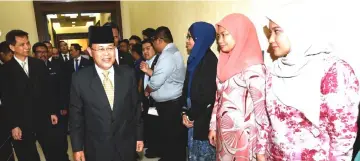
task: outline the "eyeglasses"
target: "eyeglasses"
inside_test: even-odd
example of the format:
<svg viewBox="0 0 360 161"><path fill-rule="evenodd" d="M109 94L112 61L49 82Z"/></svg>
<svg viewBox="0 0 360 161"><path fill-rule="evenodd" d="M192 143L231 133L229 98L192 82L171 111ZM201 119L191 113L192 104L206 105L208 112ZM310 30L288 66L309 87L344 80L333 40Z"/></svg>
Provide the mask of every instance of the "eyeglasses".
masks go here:
<svg viewBox="0 0 360 161"><path fill-rule="evenodd" d="M164 38L160 38L158 37L154 36L150 38L152 42L153 42L159 39L163 39Z"/></svg>
<svg viewBox="0 0 360 161"><path fill-rule="evenodd" d="M109 47L107 48L103 48L95 49L91 48L91 50L98 52L104 53L107 52L111 52L116 48L114 47Z"/></svg>

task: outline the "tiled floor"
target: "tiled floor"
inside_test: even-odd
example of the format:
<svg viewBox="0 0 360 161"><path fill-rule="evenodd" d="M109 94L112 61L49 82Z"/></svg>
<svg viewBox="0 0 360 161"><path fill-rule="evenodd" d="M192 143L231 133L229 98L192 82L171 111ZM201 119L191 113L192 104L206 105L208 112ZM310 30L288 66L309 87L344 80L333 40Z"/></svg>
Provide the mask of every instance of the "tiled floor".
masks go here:
<svg viewBox="0 0 360 161"><path fill-rule="evenodd" d="M138 160L141 161L158 161L159 159L160 158L150 159L146 158L142 152L140 155L142 159ZM73 158L72 151L70 143L70 139L68 137L69 145L68 151L69 159L72 161L73 161ZM40 154L41 160L42 161L46 161L43 155L43 153L39 144L37 142L37 147ZM15 160L17 161L17 159Z"/></svg>

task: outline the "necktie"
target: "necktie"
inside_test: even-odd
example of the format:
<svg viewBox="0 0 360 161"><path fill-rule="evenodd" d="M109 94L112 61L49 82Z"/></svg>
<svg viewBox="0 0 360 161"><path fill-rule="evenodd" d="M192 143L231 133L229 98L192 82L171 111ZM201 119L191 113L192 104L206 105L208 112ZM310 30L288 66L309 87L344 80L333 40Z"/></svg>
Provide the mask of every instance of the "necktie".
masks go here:
<svg viewBox="0 0 360 161"><path fill-rule="evenodd" d="M103 71L104 78L103 82L103 86L108 99L109 103L111 107L111 109L113 109L114 93L114 88L110 79L109 78L109 71Z"/></svg>
<svg viewBox="0 0 360 161"><path fill-rule="evenodd" d="M65 61L66 63L69 59L68 60L68 55L67 54L63 55L65 56Z"/></svg>
<svg viewBox="0 0 360 161"><path fill-rule="evenodd" d="M75 60L75 71L78 71L79 67L79 63L77 62L80 60L76 59Z"/></svg>
<svg viewBox="0 0 360 161"><path fill-rule="evenodd" d="M26 68L26 62L22 62L22 67L27 76L29 76L28 72Z"/></svg>

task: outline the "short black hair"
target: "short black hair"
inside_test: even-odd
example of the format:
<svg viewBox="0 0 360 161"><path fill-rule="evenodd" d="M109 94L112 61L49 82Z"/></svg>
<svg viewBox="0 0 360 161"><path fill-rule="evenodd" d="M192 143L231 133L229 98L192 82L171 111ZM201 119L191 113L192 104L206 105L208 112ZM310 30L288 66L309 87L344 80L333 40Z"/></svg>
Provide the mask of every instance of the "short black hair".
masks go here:
<svg viewBox="0 0 360 161"><path fill-rule="evenodd" d="M125 44L129 45L129 40L127 39L122 39L124 40L120 40L119 43L119 44L122 43L127 43Z"/></svg>
<svg viewBox="0 0 360 161"><path fill-rule="evenodd" d="M78 43L74 43L70 45L73 46L76 51L81 51L81 47Z"/></svg>
<svg viewBox="0 0 360 161"><path fill-rule="evenodd" d="M151 39L149 37L148 39L144 39L141 43L141 44L150 43L152 45L153 45Z"/></svg>
<svg viewBox="0 0 360 161"><path fill-rule="evenodd" d="M102 26L111 26L109 27L117 29L118 32L120 32L119 26L115 23L111 22L107 22Z"/></svg>
<svg viewBox="0 0 360 161"><path fill-rule="evenodd" d="M136 40L139 44L141 42L141 38L140 37L136 35L132 35L129 39L130 40Z"/></svg>
<svg viewBox="0 0 360 161"><path fill-rule="evenodd" d="M173 42L173 38L171 32L169 28L165 26L161 26L157 28L155 32L155 38L159 38L163 39L166 43L171 43Z"/></svg>
<svg viewBox="0 0 360 161"><path fill-rule="evenodd" d="M28 39L28 33L22 30L13 30L9 31L6 35L6 40L8 44L15 46L16 42L16 37L27 37Z"/></svg>
<svg viewBox="0 0 360 161"><path fill-rule="evenodd" d="M134 44L131 50L132 52L136 52L136 53L140 55L138 56L142 57L143 53L142 52L142 44L137 43L139 44Z"/></svg>
<svg viewBox="0 0 360 161"><path fill-rule="evenodd" d="M37 54L36 53L36 49L39 47L45 47L46 49L47 50L48 50L47 46L44 44L46 43L38 42L34 44L32 48L33 53Z"/></svg>
<svg viewBox="0 0 360 161"><path fill-rule="evenodd" d="M49 42L51 41L44 41L41 43L47 44L51 44L51 45L53 44Z"/></svg>
<svg viewBox="0 0 360 161"><path fill-rule="evenodd" d="M0 52L1 52L6 55L12 53L13 53L9 46L9 44L5 41L4 41L0 43Z"/></svg>
<svg viewBox="0 0 360 161"><path fill-rule="evenodd" d="M58 42L58 47L60 47L60 45L63 41L66 45L67 43L66 42L61 40L61 41Z"/></svg>
<svg viewBox="0 0 360 161"><path fill-rule="evenodd" d="M148 37L149 38L153 37L155 34L155 29L151 28L146 28L146 29L142 31L142 35L144 35Z"/></svg>

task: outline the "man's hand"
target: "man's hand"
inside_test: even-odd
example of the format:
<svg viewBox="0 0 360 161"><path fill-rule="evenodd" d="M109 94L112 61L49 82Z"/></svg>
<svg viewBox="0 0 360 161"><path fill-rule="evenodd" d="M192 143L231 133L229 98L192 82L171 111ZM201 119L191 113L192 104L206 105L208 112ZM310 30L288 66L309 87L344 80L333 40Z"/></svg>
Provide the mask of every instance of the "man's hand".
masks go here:
<svg viewBox="0 0 360 161"><path fill-rule="evenodd" d="M144 91L144 94L147 98L150 94L150 93L146 91Z"/></svg>
<svg viewBox="0 0 360 161"><path fill-rule="evenodd" d="M194 121L191 121L189 120L187 115L185 113L183 116L182 114L183 124L188 128L192 128L193 126Z"/></svg>
<svg viewBox="0 0 360 161"><path fill-rule="evenodd" d="M85 161L85 158L84 151L80 151L78 152L74 152L73 157L74 155L74 161Z"/></svg>
<svg viewBox="0 0 360 161"><path fill-rule="evenodd" d="M144 145L143 141L137 141L136 151L138 152L142 152L144 147Z"/></svg>
<svg viewBox="0 0 360 161"><path fill-rule="evenodd" d="M60 110L60 114L63 116L66 116L67 114L67 110Z"/></svg>
<svg viewBox="0 0 360 161"><path fill-rule="evenodd" d="M12 129L12 136L14 140L22 140L22 131L19 127L15 127L17 128Z"/></svg>
<svg viewBox="0 0 360 161"><path fill-rule="evenodd" d="M150 69L148 64L144 61L142 61L140 65L140 69L145 73L147 73L149 70Z"/></svg>
<svg viewBox="0 0 360 161"><path fill-rule="evenodd" d="M56 125L58 122L58 117L55 115L51 115L51 119L52 125Z"/></svg>

